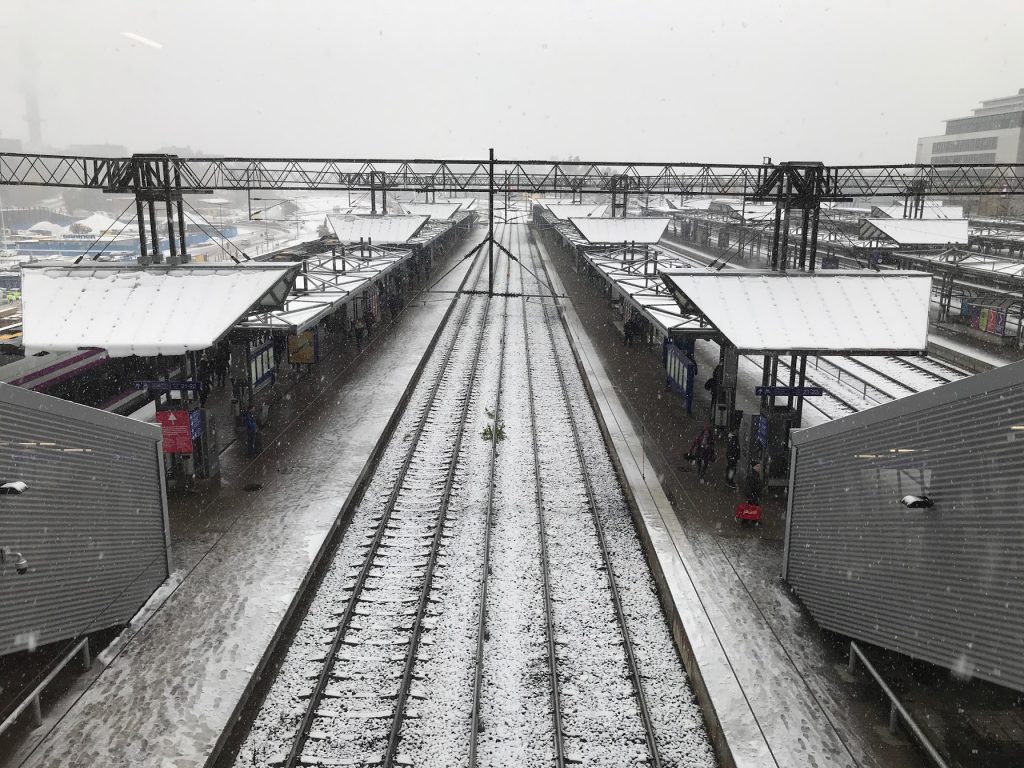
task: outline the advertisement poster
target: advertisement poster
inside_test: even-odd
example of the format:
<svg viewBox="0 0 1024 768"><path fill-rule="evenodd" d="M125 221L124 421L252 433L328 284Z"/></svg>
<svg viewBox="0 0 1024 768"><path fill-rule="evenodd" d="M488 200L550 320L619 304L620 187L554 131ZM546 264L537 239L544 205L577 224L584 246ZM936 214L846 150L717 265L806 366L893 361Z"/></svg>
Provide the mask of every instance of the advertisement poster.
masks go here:
<svg viewBox="0 0 1024 768"><path fill-rule="evenodd" d="M290 363L308 365L319 362L318 338L315 330L311 330L288 338L288 358Z"/></svg>
<svg viewBox="0 0 1024 768"><path fill-rule="evenodd" d="M164 453L189 454L193 452L192 429L188 410L173 410L171 411L157 411L156 416L157 422L161 425L163 432L163 449Z"/></svg>

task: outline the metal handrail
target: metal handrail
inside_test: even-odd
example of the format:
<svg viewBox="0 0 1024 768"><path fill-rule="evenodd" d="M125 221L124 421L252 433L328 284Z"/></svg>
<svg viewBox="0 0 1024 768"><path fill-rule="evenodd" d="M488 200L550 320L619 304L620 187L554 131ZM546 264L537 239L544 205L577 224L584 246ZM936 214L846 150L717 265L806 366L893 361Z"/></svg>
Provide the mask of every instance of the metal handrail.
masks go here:
<svg viewBox="0 0 1024 768"><path fill-rule="evenodd" d="M36 728L42 724L41 695L59 673L60 674L72 659L81 654L83 665L87 669L92 665L89 650L89 640L86 636L78 642L53 668L33 690L23 700L0 725L0 735L7 731L30 705L33 709L33 715Z"/></svg>
<svg viewBox="0 0 1024 768"><path fill-rule="evenodd" d="M857 658L859 660L890 701L890 720L889 725L890 731L895 732L901 720L919 746L937 768L949 768L948 764L931 743L906 709L854 641L851 641L848 669L852 674L855 670Z"/></svg>

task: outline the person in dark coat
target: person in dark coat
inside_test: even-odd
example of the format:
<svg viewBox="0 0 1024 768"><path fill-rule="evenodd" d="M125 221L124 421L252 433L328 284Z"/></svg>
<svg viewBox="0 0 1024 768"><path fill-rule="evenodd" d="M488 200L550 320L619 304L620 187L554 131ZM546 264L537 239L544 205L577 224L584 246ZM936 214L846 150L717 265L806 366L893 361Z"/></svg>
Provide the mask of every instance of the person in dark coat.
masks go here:
<svg viewBox="0 0 1024 768"><path fill-rule="evenodd" d="M623 327L624 337L624 345L628 347L632 346L632 342L634 331L634 326L632 317L625 319Z"/></svg>
<svg viewBox="0 0 1024 768"><path fill-rule="evenodd" d="M199 394L201 407L205 407L207 398L212 387L213 373L213 364L205 352L204 352L199 360L197 368L197 376L199 384Z"/></svg>
<svg viewBox="0 0 1024 768"><path fill-rule="evenodd" d="M746 491L747 503L759 506L762 488L762 465L759 461L752 464L748 473L746 484Z"/></svg>
<svg viewBox="0 0 1024 768"><path fill-rule="evenodd" d="M259 427L253 407L251 405L246 408L244 415L244 419L247 435L247 452L250 457L255 457L258 452L258 441Z"/></svg>
<svg viewBox="0 0 1024 768"><path fill-rule="evenodd" d="M730 432L728 436L726 455L725 484L732 489L737 489L736 479L735 481L737 467L741 454L741 449L739 437L736 432Z"/></svg>
<svg viewBox="0 0 1024 768"><path fill-rule="evenodd" d="M715 461L715 444L713 427L709 425L704 427L694 440L691 446L690 452L696 465L698 478L701 483L705 483L705 476L708 466Z"/></svg>
<svg viewBox="0 0 1024 768"><path fill-rule="evenodd" d="M216 350L214 357L214 373L217 388L223 388L227 379L229 370L229 351L227 347L223 345Z"/></svg>

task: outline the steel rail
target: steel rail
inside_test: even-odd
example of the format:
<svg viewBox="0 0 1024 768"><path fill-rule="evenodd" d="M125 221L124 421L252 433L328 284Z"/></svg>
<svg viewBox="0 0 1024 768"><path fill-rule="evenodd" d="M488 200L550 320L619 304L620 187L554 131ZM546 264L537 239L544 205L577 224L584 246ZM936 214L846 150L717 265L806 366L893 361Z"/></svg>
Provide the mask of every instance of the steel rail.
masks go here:
<svg viewBox="0 0 1024 768"><path fill-rule="evenodd" d="M354 616L359 599L401 491L404 479L410 467L434 406L458 339L456 334L445 351L443 359L412 437L408 442L408 449L399 470L392 490L362 566L357 577L347 604L332 638L323 666L318 675L309 699L309 703L304 711L291 747L282 764L286 768L294 768L299 763L320 703L330 677L331 668ZM457 326L462 327L472 302L467 300L461 310ZM482 274L483 262L478 260L467 276L476 268Z"/></svg>
<svg viewBox="0 0 1024 768"><path fill-rule="evenodd" d="M661 761L655 732L648 707L641 677L614 573L612 562L599 513L586 458L572 401L568 394L565 370L556 345L553 323L546 317L545 325L551 346L560 389L564 398L570 428L592 519L597 537L615 613L621 632L629 676L633 687L653 767L660 768ZM537 264L541 261L536 244L528 244L529 251Z"/></svg>
<svg viewBox="0 0 1024 768"><path fill-rule="evenodd" d="M416 661L416 656L422 632L422 622L429 604L433 575L440 549L452 491L458 467L463 437L467 429L468 414L482 351L487 333L488 306L484 313L470 369L466 378L467 386L458 421L458 425L442 496L435 530L406 659L394 708L394 716L382 764L384 768L391 768L395 765L408 696ZM473 303L474 299L466 298L467 306Z"/></svg>
<svg viewBox="0 0 1024 768"><path fill-rule="evenodd" d="M526 298L522 299L527 386L527 398L529 409L533 450L533 468L535 480L535 502L538 515L542 586L544 602L546 640L551 689L553 732L553 741L556 768L565 768L566 760L562 725L560 697L557 668L557 656L554 638L555 633L550 583L550 572L544 516L544 501L541 476L536 410L534 400L533 376L530 361L529 325Z"/></svg>
<svg viewBox="0 0 1024 768"><path fill-rule="evenodd" d="M859 412L863 409L852 404L809 376L806 376L805 380L812 385L821 386L824 391L824 395L839 403L844 408L848 410L851 414ZM837 417L828 413L820 407L815 405L810 399L804 398L804 404L816 409L831 420ZM754 359L750 356L746 355L743 357L760 368L762 364ZM790 365L780 358L778 362L780 368L790 369Z"/></svg>
<svg viewBox="0 0 1024 768"><path fill-rule="evenodd" d="M874 387L880 391L889 395L891 399L896 399L920 391L909 384L888 373L873 366L868 362L863 362L863 358L848 356L842 356L842 360L851 362L868 370L882 379L907 391L902 395L898 395L894 396L879 387L868 382L868 386ZM835 366L852 376L860 378L855 370L850 370L841 366ZM833 361L829 361L831 364L836 365Z"/></svg>
<svg viewBox="0 0 1024 768"><path fill-rule="evenodd" d="M480 704L482 695L484 643L486 634L488 583L490 572L490 553L493 518L496 473L498 430L501 419L502 391L504 375L507 323L508 319L507 302L503 302L502 326L497 377L498 382L493 413L492 441L489 463L489 482L483 547L484 557L482 566L477 628L477 643L476 650L468 764L469 768L477 768L478 737L480 722ZM506 290L509 286L509 278L511 261L506 258Z"/></svg>
<svg viewBox="0 0 1024 768"><path fill-rule="evenodd" d="M895 357L889 358L914 370L919 373L944 383L949 383L957 380L965 375L938 359L930 356L928 358L932 364L942 368L952 374L957 374L959 378L949 378L938 372L930 369L911 360L899 357Z"/></svg>

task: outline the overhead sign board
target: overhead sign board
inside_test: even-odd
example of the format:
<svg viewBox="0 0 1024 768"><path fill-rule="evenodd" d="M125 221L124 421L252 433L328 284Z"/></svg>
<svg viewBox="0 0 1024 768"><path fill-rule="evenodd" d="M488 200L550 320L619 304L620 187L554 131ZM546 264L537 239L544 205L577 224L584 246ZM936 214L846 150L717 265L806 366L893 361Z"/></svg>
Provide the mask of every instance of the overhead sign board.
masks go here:
<svg viewBox="0 0 1024 768"><path fill-rule="evenodd" d="M185 410L171 410L167 411L157 411L156 420L161 425L163 432L163 451L167 453L188 454L193 453L192 427L189 412Z"/></svg>
<svg viewBox="0 0 1024 768"><path fill-rule="evenodd" d="M822 396L824 392L822 387L799 387L777 386L768 387L758 386L754 388L756 397L773 396L794 396L815 397Z"/></svg>

